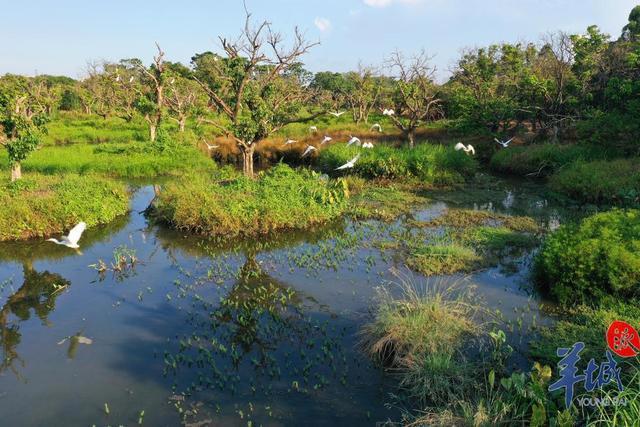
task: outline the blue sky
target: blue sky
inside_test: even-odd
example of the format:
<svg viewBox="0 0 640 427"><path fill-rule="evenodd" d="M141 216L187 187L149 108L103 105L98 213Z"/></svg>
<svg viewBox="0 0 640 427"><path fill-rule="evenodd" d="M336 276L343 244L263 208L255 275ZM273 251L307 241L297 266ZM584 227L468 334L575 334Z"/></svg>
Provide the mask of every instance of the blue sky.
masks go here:
<svg viewBox="0 0 640 427"><path fill-rule="evenodd" d="M308 38L322 42L305 57L306 66L313 71L330 70L343 71L355 68L359 61L368 64L380 64L387 54L397 48L409 53L424 49L433 55L441 76L445 76L462 48L504 41L536 40L545 32L560 29L571 32L582 32L589 24L596 24L617 38L631 9L640 0L313 0L247 0L247 5L256 18L267 19L279 30L285 33L297 25L306 32ZM153 2L130 0L91 1L67 0L0 0L1 21L0 30L0 74L11 72L31 75L35 73L64 74L74 77L82 75L87 60L114 59L137 57L149 62L154 52L154 42L158 41L166 52L168 59L188 62L193 53L219 49L217 36L237 36L243 23L243 9L241 0L158 0Z"/></svg>

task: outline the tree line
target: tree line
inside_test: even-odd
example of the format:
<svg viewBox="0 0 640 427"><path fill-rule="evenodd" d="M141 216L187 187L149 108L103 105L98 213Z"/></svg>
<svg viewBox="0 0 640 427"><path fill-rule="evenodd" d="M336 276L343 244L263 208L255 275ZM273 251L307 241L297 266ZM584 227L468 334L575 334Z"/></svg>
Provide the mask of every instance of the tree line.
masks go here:
<svg viewBox="0 0 640 427"><path fill-rule="evenodd" d="M274 30L268 22L254 22L248 12L240 36L234 39L220 38L221 53L205 52L194 55L189 65L167 61L159 44L152 63L148 65L135 58L111 62L102 61L88 64L85 77L78 79L45 75L30 77L7 74L0 78L0 143L7 149L12 167L12 179L20 178L20 162L36 148L47 121L57 111L75 111L105 117L119 117L128 121L141 117L147 124L151 143L163 137L162 123L176 121L179 132L184 132L189 119L205 121L236 142L243 156L244 172L252 177L255 146L288 124L309 122L331 111L347 111L356 123L368 122L372 114L386 113L391 123L398 128L409 145L413 146L417 129L434 121L447 118L449 127L460 132L502 134L513 134L525 130L533 132L541 138L555 140L562 136L574 134L596 143L609 144L617 149L635 151L640 134L640 39L640 6L635 6L618 38L605 34L595 24L579 34L549 33L536 43L505 43L466 49L457 62L447 82L437 84L435 68L425 51L410 57L395 51L378 67L360 65L356 71L344 73L326 72L311 73L303 67L302 57L317 44L310 41L296 28L288 39Z"/></svg>

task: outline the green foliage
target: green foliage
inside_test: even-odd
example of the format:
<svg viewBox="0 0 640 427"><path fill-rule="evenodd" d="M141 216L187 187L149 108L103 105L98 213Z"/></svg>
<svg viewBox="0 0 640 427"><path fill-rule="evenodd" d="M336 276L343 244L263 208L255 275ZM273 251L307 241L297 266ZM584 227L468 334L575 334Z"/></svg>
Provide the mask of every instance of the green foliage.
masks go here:
<svg viewBox="0 0 640 427"><path fill-rule="evenodd" d="M582 202L601 203L632 206L640 204L640 159L621 159L610 161L578 162L571 164L554 174L549 181L552 189Z"/></svg>
<svg viewBox="0 0 640 427"><path fill-rule="evenodd" d="M235 175L230 179L214 179L206 175L192 175L164 187L155 205L154 216L158 219L179 228L210 236L253 236L285 229L303 229L338 218L344 211L347 205L348 189L341 181L328 180L312 172L294 170L284 164L280 164L264 172L255 180Z"/></svg>
<svg viewBox="0 0 640 427"><path fill-rule="evenodd" d="M335 169L353 158L359 152L361 156L350 172L366 178L408 178L413 177L421 180L426 184L451 184L463 182L465 178L473 175L477 167L476 161L469 156L440 145L420 144L413 149L403 148L395 148L379 144L372 150L360 150L354 147L348 147L343 144L335 144L325 149L321 150L318 162L321 169L329 173L336 173Z"/></svg>
<svg viewBox="0 0 640 427"><path fill-rule="evenodd" d="M80 221L86 222L90 226L107 223L128 211L128 195L124 185L107 179L92 176L62 175L55 176L29 175L20 181L12 183L5 181L0 183L0 203L4 207L0 213L0 241L24 239L48 236L54 234L62 234Z"/></svg>
<svg viewBox="0 0 640 427"><path fill-rule="evenodd" d="M639 295L640 283L640 210L614 210L590 216L579 223L563 226L548 237L544 243L535 261L535 278L541 288L555 300L566 305L578 303L597 304L606 296L629 297Z"/></svg>

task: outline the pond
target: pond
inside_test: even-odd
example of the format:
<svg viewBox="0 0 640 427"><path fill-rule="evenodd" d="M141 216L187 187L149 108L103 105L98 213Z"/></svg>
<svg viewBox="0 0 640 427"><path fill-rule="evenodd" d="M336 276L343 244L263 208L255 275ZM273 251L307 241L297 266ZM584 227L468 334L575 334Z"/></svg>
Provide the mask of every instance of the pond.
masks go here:
<svg viewBox="0 0 640 427"><path fill-rule="evenodd" d="M40 426L103 425L279 425L310 424L371 425L378 421L397 419L399 412L389 394L394 392L394 378L373 366L358 346L360 326L366 321L378 286L392 287L398 273L418 282L454 281L477 288L477 300L493 310L499 309L511 327L509 337L515 348L524 350L530 325L551 320L529 286L530 253L469 276L460 275L427 279L408 270L397 253L373 244L414 219L424 220L440 215L450 206L532 216L545 228L554 228L572 214L549 200L536 184L492 178L485 185L429 194L430 201L392 224L347 221L303 233L287 233L280 239L256 239L233 243L207 241L149 223L143 212L154 196L153 186L137 186L133 192L130 214L105 227L87 230L81 241L81 252L40 241L0 244L0 334L2 357L0 368L0 410L4 425ZM115 254L127 257L135 254L135 261L112 269ZM527 364L523 356L514 358L515 364ZM101 259L107 270L97 271Z"/></svg>

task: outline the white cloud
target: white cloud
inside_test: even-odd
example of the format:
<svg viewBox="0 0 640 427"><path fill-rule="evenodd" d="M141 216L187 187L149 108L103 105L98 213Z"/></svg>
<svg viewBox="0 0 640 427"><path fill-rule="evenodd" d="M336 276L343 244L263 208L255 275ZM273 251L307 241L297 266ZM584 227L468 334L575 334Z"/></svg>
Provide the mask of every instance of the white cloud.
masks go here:
<svg viewBox="0 0 640 427"><path fill-rule="evenodd" d="M316 17L314 21L315 26L322 32L326 32L330 30L332 26L331 22L328 19L320 17Z"/></svg>
<svg viewBox="0 0 640 427"><path fill-rule="evenodd" d="M416 5L421 3L425 0L363 0L363 3L368 6L376 8L384 8L389 6L393 4Z"/></svg>

